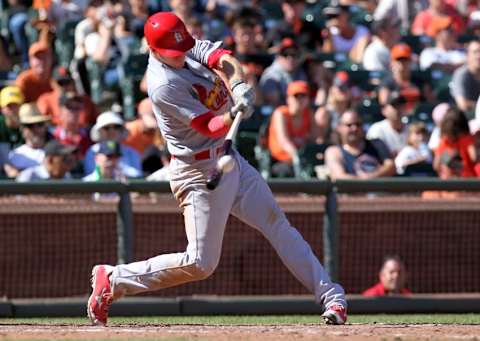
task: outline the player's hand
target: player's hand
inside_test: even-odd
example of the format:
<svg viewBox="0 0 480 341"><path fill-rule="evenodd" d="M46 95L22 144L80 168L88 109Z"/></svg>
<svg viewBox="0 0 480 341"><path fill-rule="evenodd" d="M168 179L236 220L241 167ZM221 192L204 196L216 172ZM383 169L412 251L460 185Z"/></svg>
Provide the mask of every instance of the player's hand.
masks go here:
<svg viewBox="0 0 480 341"><path fill-rule="evenodd" d="M242 119L245 120L251 117L254 112L254 108L252 105L248 105L246 101L242 100L243 101L236 102L236 103L232 108L230 111L230 115L232 119L233 120L239 112L243 112L243 114Z"/></svg>
<svg viewBox="0 0 480 341"><path fill-rule="evenodd" d="M255 100L255 91L253 87L244 81L240 80L234 81L231 86L231 89L234 101L236 104L242 102L249 106L253 108Z"/></svg>

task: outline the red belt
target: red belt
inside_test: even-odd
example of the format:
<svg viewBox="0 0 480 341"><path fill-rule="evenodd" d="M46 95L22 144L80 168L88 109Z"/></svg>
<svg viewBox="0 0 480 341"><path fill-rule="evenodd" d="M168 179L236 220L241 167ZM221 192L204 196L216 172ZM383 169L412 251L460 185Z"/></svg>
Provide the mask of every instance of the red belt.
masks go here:
<svg viewBox="0 0 480 341"><path fill-rule="evenodd" d="M201 160L205 160L209 159L213 157L210 152L210 149L207 149L193 154L193 159L197 161ZM217 155L221 153L223 150L223 146L220 146L216 148L216 153ZM172 155L171 158L174 159L178 158L181 159L182 157L181 155L180 157L178 156Z"/></svg>

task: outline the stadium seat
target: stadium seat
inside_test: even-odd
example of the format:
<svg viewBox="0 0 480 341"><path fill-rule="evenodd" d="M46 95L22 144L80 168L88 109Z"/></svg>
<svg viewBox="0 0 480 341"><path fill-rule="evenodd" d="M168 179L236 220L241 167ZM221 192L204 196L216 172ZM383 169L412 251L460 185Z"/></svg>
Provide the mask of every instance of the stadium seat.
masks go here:
<svg viewBox="0 0 480 341"><path fill-rule="evenodd" d="M362 119L363 123L368 126L376 122L384 119L382 112L381 107L377 100L373 98L365 97L362 102L357 105L356 110Z"/></svg>
<svg viewBox="0 0 480 341"><path fill-rule="evenodd" d="M95 61L90 58L86 58L85 64L88 76L90 88L90 95L94 103L98 105L102 102L103 98L104 89L103 80L104 66L100 63Z"/></svg>
<svg viewBox="0 0 480 341"><path fill-rule="evenodd" d="M401 37L401 41L405 43L411 47L413 52L418 55L421 53L424 48L428 47L433 45L433 39L425 35L420 36L408 34Z"/></svg>
<svg viewBox="0 0 480 341"><path fill-rule="evenodd" d="M430 163L423 162L421 163L415 164L407 166L405 169L403 176L412 177L435 177L438 175L437 174Z"/></svg>
<svg viewBox="0 0 480 341"><path fill-rule="evenodd" d="M63 66L68 67L73 57L75 45L74 41L74 37L75 29L79 21L77 20L71 20L64 23L61 27L57 28L56 34L55 45L55 51L58 57L59 64Z"/></svg>
<svg viewBox="0 0 480 341"><path fill-rule="evenodd" d="M141 98L141 94L139 90L139 85L144 75L148 62L148 54L142 53L133 53L126 60L121 63L120 68L121 69L120 76L120 85L123 101L123 108L124 118L127 120L131 120L135 118L136 114L136 104Z"/></svg>
<svg viewBox="0 0 480 341"><path fill-rule="evenodd" d="M299 170L297 175L296 173L297 178L307 179L316 178L316 173L315 168L318 166L324 165L324 154L329 144L318 144L310 143L298 150L299 160Z"/></svg>

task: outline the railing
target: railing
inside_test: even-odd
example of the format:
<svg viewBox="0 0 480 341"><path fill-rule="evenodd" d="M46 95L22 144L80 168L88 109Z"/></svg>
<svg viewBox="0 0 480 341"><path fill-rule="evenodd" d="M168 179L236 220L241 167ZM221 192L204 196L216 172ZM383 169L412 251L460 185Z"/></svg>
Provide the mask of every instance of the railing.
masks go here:
<svg viewBox="0 0 480 341"><path fill-rule="evenodd" d="M462 179L445 181L437 178L384 178L372 180L341 180L334 182L325 180L319 181L273 180L267 182L274 193L304 193L326 196L323 234L324 266L334 280L338 277L338 240L341 226L338 217L337 194L382 192L397 193L405 193L420 192L428 190L449 191L461 191L480 192L480 180L474 179ZM117 253L118 263L127 263L133 261L133 242L134 238L133 213L130 192L145 193L153 192L164 193L170 193L170 187L168 182L153 182L142 180L133 180L125 182L110 181L94 182L84 182L72 180L59 182L45 181L26 183L18 183L6 181L0 181L0 194L57 194L80 193L118 193L119 197L117 208Z"/></svg>

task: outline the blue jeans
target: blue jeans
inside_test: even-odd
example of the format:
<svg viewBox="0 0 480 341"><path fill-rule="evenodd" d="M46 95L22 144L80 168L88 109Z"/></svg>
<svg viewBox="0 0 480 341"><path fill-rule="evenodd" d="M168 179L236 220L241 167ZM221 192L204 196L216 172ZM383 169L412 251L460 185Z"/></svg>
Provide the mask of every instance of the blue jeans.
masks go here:
<svg viewBox="0 0 480 341"><path fill-rule="evenodd" d="M9 22L9 29L12 35L17 51L19 51L21 55L21 60L23 64L28 64L28 51L29 45L28 40L25 29L25 26L29 19L28 14L25 12L15 13L10 19Z"/></svg>

